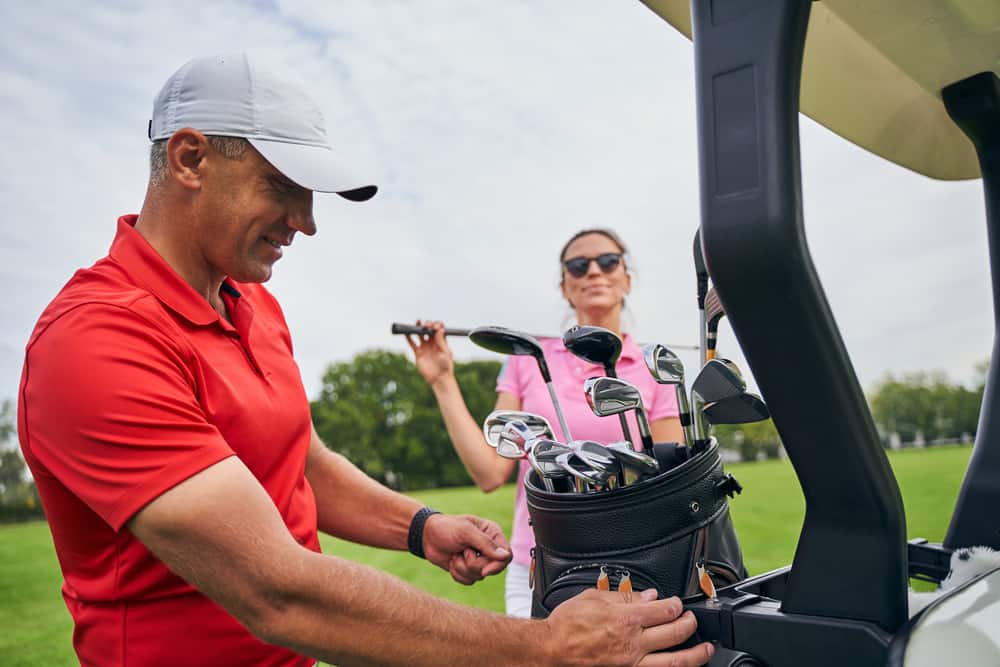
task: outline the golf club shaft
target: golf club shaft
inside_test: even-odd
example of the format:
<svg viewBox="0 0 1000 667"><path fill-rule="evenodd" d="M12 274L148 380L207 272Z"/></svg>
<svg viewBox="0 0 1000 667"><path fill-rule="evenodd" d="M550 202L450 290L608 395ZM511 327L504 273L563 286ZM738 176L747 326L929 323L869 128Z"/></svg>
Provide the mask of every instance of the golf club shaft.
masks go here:
<svg viewBox="0 0 1000 667"><path fill-rule="evenodd" d="M635 410L637 420L639 427L644 453L650 456L655 456L654 449L654 445L648 420L642 407Z"/></svg>
<svg viewBox="0 0 1000 667"><path fill-rule="evenodd" d="M391 334L398 335L434 335L434 329L424 326L420 326L404 323L394 322L391 326ZM446 336L452 336L467 337L472 329L456 328L445 328L444 332ZM559 337L546 334L528 334L537 339L556 338Z"/></svg>
<svg viewBox="0 0 1000 667"><path fill-rule="evenodd" d="M569 442L573 440L562 410L554 389L551 379L546 380L546 385L552 401L566 442Z"/></svg>
<svg viewBox="0 0 1000 667"><path fill-rule="evenodd" d="M692 415L686 392L686 388L682 385L676 385L676 396L680 413L679 415L683 430L685 435L686 443L689 447L693 447L696 437L694 432Z"/></svg>
<svg viewBox="0 0 1000 667"><path fill-rule="evenodd" d="M635 442L632 438L625 413L619 413L619 417L624 439L628 442ZM604 366L605 373L608 377L617 378L616 370L614 364L608 364Z"/></svg>

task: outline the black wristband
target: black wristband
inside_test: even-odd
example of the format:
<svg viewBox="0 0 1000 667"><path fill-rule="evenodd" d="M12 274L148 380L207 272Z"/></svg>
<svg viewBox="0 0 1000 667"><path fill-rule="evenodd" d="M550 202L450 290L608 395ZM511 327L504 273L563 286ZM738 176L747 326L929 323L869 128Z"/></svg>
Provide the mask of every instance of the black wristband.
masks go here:
<svg viewBox="0 0 1000 667"><path fill-rule="evenodd" d="M423 546L423 536L425 523L429 517L440 512L429 507L425 506L416 513L411 521L408 536L408 549L412 554L421 558L425 558Z"/></svg>

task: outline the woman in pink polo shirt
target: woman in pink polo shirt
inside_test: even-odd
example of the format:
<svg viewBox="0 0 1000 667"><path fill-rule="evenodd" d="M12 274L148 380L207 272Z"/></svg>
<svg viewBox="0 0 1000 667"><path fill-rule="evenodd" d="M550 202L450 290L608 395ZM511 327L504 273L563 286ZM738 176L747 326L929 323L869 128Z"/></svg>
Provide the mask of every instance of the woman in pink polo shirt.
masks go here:
<svg viewBox="0 0 1000 667"><path fill-rule="evenodd" d="M632 337L622 331L622 310L631 286L625 245L614 232L606 229L586 229L572 236L560 252L562 294L575 313L578 324L600 326L617 333L623 340L622 354L616 365L617 375L637 386L641 391L655 442L684 441L673 387L656 384L645 367L641 352ZM417 368L434 392L453 445L474 481L485 493L497 489L509 479L516 462L499 457L484 441L480 424L476 423L466 406L455 377L452 354L443 334L443 322L417 322L438 330L436 334L408 340L414 352ZM587 363L571 354L558 338L541 340L555 389L574 438L607 443L623 439L619 419L596 417L587 405L583 391L584 379L605 374L600 366ZM549 394L533 357L517 356L508 358L497 380L497 409L521 410L541 414L552 424L556 439L565 442ZM513 561L508 568L506 579L506 608L508 615L529 617L531 609L531 592L528 586L528 573L534 538L529 523L522 479L529 469L526 461L519 462L512 534ZM632 434L639 433L634 414L628 414Z"/></svg>

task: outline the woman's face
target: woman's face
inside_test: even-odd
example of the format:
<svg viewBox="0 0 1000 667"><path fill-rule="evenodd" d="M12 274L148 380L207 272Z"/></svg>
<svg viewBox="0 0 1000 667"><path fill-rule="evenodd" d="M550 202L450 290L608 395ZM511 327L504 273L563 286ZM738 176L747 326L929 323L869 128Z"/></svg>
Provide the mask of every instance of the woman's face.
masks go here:
<svg viewBox="0 0 1000 667"><path fill-rule="evenodd" d="M574 277L563 265L562 272L562 293L577 313L584 312L599 314L621 307L624 299L630 290L630 279L623 260L606 274L595 261L590 261L585 274L580 277ZM605 235L597 233L590 233L576 239L568 246L563 261L581 257L593 259L607 253L622 253L617 244Z"/></svg>

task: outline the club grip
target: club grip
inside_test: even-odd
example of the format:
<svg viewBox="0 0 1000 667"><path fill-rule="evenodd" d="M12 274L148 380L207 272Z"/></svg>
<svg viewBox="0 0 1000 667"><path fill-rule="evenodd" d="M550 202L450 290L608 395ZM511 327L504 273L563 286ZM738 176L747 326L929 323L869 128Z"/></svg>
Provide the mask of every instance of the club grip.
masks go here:
<svg viewBox="0 0 1000 667"><path fill-rule="evenodd" d="M418 326L409 324L394 322L391 326L391 333L397 335L407 335L411 334L422 335L433 335L434 331L431 327ZM466 329L446 328L444 332L446 336L468 336L470 330Z"/></svg>

